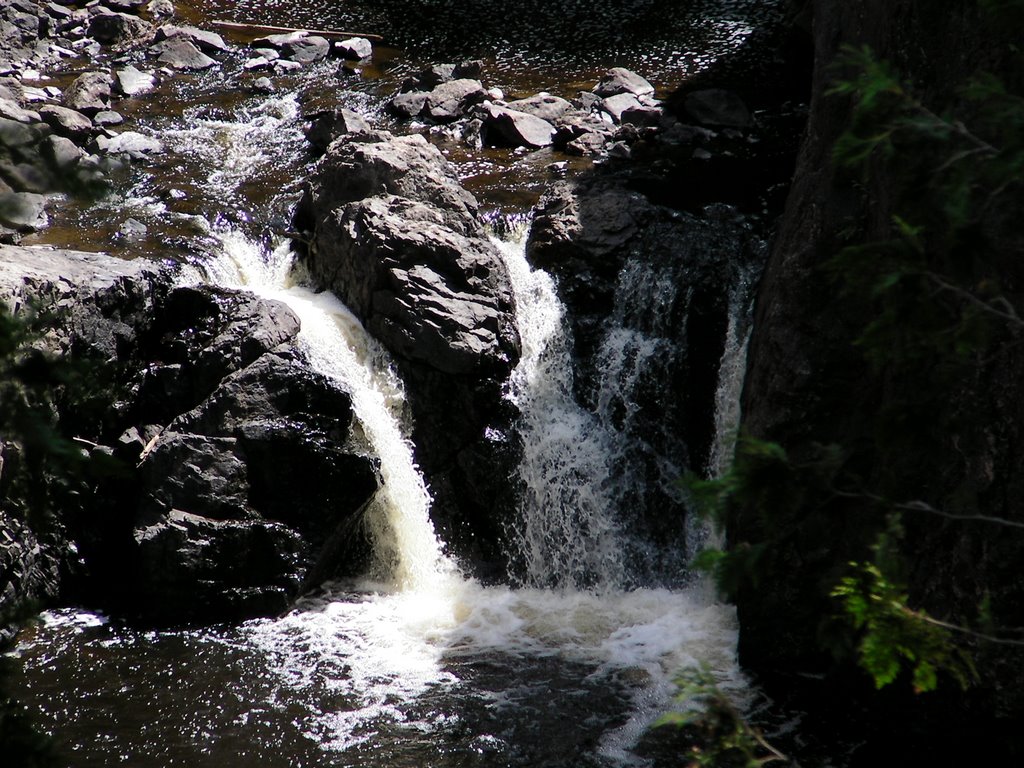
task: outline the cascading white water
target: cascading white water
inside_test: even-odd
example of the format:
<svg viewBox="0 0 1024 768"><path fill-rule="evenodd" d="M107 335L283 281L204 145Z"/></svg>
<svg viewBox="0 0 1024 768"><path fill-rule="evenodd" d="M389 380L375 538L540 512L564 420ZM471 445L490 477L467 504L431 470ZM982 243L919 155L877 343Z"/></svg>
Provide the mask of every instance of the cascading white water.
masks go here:
<svg viewBox="0 0 1024 768"><path fill-rule="evenodd" d="M523 489L519 517L509 532L514 557L528 586L572 588L621 586L625 570L620 527L615 519L617 435L606 428L591 414L578 406L572 395L572 355L563 310L550 275L541 270L531 271L523 253L523 242L494 241L509 271L517 306L517 316L522 348L521 361L512 375L511 393L522 414L523 456L518 470Z"/></svg>

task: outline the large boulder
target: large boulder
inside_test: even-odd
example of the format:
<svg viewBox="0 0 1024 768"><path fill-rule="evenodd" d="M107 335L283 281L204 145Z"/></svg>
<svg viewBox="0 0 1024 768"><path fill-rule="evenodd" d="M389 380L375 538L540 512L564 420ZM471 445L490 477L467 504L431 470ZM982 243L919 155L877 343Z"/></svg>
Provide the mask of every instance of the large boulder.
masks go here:
<svg viewBox="0 0 1024 768"><path fill-rule="evenodd" d="M468 461L468 455L497 455L497 444L510 427L509 407L502 398L502 387L518 358L519 348L509 276L500 256L486 235L478 218L476 201L462 186L440 152L419 136L396 137L381 133L344 136L332 143L313 176L296 216L296 226L308 233L310 246L304 260L315 283L335 292L392 354L405 384L412 413L416 456L435 494L435 520L449 531L456 520L466 521L479 541L495 542L495 510L508 502L491 482L489 492L476 497L465 489L488 485L473 473L481 471L481 462ZM485 470L500 481L509 477L508 456Z"/></svg>
<svg viewBox="0 0 1024 768"><path fill-rule="evenodd" d="M72 541L81 561L74 587L78 600L152 622L213 621L278 612L303 589L322 579L353 574L365 561L365 540L350 533L378 486L376 470L354 431L350 397L312 369L296 342L299 320L282 304L245 293L203 286L175 287L171 273L143 259L126 261L96 254L5 247L0 250L0 297L18 311L28 303L63 308L59 321L46 337L47 347L71 360L88 361L106 385L84 407L55 402L56 411L113 471L96 477L59 519L65 546Z"/></svg>

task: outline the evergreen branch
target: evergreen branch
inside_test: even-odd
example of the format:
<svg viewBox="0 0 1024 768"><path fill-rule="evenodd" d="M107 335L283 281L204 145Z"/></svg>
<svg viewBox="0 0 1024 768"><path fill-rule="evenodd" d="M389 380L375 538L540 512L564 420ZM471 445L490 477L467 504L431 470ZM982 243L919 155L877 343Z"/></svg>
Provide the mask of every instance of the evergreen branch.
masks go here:
<svg viewBox="0 0 1024 768"><path fill-rule="evenodd" d="M979 639L987 642L1018 647L1024 647L1024 640L996 636L970 629L970 628L937 619L923 612L916 611L899 602L893 601L893 607L911 619L921 621L936 627ZM1010 631L1022 631L1020 630L1006 630Z"/></svg>

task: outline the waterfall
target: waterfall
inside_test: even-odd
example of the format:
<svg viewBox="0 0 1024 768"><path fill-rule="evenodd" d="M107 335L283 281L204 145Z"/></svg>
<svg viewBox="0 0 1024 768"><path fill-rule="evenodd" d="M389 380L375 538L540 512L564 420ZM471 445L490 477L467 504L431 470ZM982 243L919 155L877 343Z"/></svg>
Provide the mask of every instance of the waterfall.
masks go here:
<svg viewBox="0 0 1024 768"><path fill-rule="evenodd" d="M523 456L518 471L522 489L518 518L509 532L512 559L521 572L514 574L529 586L571 588L611 588L622 586L625 574L623 534L614 515L618 495L616 457L620 452L617 435L575 402L572 392L572 350L563 309L550 276L542 270L531 270L526 260L523 241L506 242L494 239L509 271L516 302L522 355L511 381L511 396L522 414L520 428L523 440Z"/></svg>
<svg viewBox="0 0 1024 768"><path fill-rule="evenodd" d="M220 286L249 290L265 298L282 301L300 318L301 328L297 339L313 369L330 379L351 397L353 411L374 453L380 460L381 489L365 515L382 578L390 580L400 589L416 589L432 584L441 574L454 568L443 556L429 516L431 497L414 461L412 445L401 430L399 414L404 402L404 392L385 351L365 330L357 318L330 292L316 293L303 286L290 284L292 256L288 243L283 242L268 253L237 230L213 230L221 246L216 256L189 269L188 278L194 281L198 271Z"/></svg>

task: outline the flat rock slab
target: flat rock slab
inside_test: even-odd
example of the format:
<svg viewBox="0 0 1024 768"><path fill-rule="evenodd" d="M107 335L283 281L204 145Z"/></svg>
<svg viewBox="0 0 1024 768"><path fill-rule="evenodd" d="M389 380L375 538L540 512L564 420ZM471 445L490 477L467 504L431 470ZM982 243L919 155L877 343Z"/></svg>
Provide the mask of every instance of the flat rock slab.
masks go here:
<svg viewBox="0 0 1024 768"><path fill-rule="evenodd" d="M625 68L617 67L608 71L594 88L594 93L603 98L625 93L629 93L639 97L650 96L654 94L655 90L652 84L639 75Z"/></svg>
<svg viewBox="0 0 1024 768"><path fill-rule="evenodd" d="M489 143L536 148L549 146L553 143L555 128L551 123L529 114L490 104L484 104L485 117L484 126Z"/></svg>
<svg viewBox="0 0 1024 768"><path fill-rule="evenodd" d="M155 54L159 63L175 69L192 70L200 70L207 69L216 65L216 61L200 51L192 42L180 37L174 37L151 46L150 51Z"/></svg>

